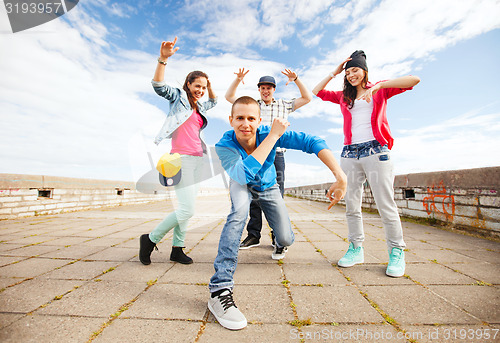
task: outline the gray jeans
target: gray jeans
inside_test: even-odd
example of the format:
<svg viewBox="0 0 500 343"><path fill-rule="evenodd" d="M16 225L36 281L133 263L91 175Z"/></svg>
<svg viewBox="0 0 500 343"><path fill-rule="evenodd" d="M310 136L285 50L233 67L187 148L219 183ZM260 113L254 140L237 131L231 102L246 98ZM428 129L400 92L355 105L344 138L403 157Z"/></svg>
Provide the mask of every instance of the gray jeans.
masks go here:
<svg viewBox="0 0 500 343"><path fill-rule="evenodd" d="M364 240L364 234L361 209L363 185L367 179L373 195L384 226L387 245L390 251L393 247L403 248L406 246L404 241L401 223L397 207L394 198L394 192L393 185L394 179L392 162L390 159L390 151L386 146L382 146L376 141L362 143L345 146L341 156L341 167L346 174L348 179L347 190L345 197L346 209L346 215L349 232L348 237L349 242L353 242L356 247L361 245Z"/></svg>

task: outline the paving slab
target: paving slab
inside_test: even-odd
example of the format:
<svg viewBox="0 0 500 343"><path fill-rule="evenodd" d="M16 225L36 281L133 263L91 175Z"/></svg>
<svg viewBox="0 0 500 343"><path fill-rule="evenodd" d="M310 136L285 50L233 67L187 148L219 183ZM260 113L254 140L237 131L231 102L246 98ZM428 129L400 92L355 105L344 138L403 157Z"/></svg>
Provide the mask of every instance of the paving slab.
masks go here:
<svg viewBox="0 0 500 343"><path fill-rule="evenodd" d="M248 321L258 323L286 324L289 321L295 320L291 305L291 300L288 295L286 287L280 284L275 285L236 285L234 291L234 300L238 307L245 315ZM209 292L205 292L205 302L208 301ZM214 322L215 318L210 314L209 321Z"/></svg>
<svg viewBox="0 0 500 343"><path fill-rule="evenodd" d="M284 260L285 263L298 263L302 264L317 263L324 263L325 259L310 242L296 242L289 248L286 254L286 258Z"/></svg>
<svg viewBox="0 0 500 343"><path fill-rule="evenodd" d="M406 277L390 278L385 275L388 253L381 221L377 214L365 213L365 263L351 268L340 268L335 265L348 248L344 207L338 206L327 212L325 203L286 198L296 240L282 261L271 260L270 226L264 222L260 246L240 251L235 276L234 300L249 321L248 328L233 332L221 327L207 309L209 279L214 274L213 262L217 254L219 237L230 207L229 197L225 196L199 196L196 215L192 218L187 235L185 251L193 258L194 264L182 265L169 260L173 233L167 234L152 255L152 264L145 266L138 261L139 235L150 232L176 205L175 201L141 204L39 217L0 221L0 341L5 342L145 342L290 342L311 341L393 342L482 341L457 337L445 340L444 333L475 329L477 333L499 329L500 243L410 222L403 222L407 259ZM439 328L439 340L431 339ZM405 335L421 335L418 340Z"/></svg>
<svg viewBox="0 0 500 343"><path fill-rule="evenodd" d="M461 310L454 304L447 301L430 290L417 285L395 285L393 286L362 286L368 297L373 301L392 318L399 323L412 324L469 324L480 323L479 319Z"/></svg>
<svg viewBox="0 0 500 343"><path fill-rule="evenodd" d="M110 247L88 256L84 259L87 260L100 261L104 261L123 262L128 261L137 256L139 252L137 247L133 248L115 247Z"/></svg>
<svg viewBox="0 0 500 343"><path fill-rule="evenodd" d="M116 313L120 309L122 305L125 305L132 300L142 292L148 286L141 283L102 281L95 281L86 283L77 289L64 296L59 300L53 302L48 306L40 309L36 312L42 314L75 316L98 317L106 318Z"/></svg>
<svg viewBox="0 0 500 343"><path fill-rule="evenodd" d="M192 342L197 335L200 329L201 323L196 321L174 321L150 319L123 319L119 318L112 322L94 342L98 343L113 342L141 343L146 342Z"/></svg>
<svg viewBox="0 0 500 343"><path fill-rule="evenodd" d="M2 240L2 242L0 244L0 253L2 253L10 251L14 249L20 248L24 246L25 245L19 244L14 244L4 240Z"/></svg>
<svg viewBox="0 0 500 343"><path fill-rule="evenodd" d="M17 262L27 259L27 257L23 256L0 256L0 267L3 266L11 264Z"/></svg>
<svg viewBox="0 0 500 343"><path fill-rule="evenodd" d="M147 266L142 265L139 261L133 262L126 262L119 265L111 272L105 274L99 277L99 279L109 281L138 282L146 284L149 282L161 280L165 273L174 267L176 264L172 262L164 263L153 263ZM192 267L198 268L198 265Z"/></svg>
<svg viewBox="0 0 500 343"><path fill-rule="evenodd" d="M445 285L436 285L434 286L430 286L429 289L478 318L485 322L490 321L494 323L500 323L500 293L497 287L482 285L460 285L453 287Z"/></svg>
<svg viewBox="0 0 500 343"><path fill-rule="evenodd" d="M68 261L62 260L58 260L46 258L28 258L30 259L23 260L19 262L0 267L0 276L7 277L22 277L31 278L48 272L65 265L69 262Z"/></svg>
<svg viewBox="0 0 500 343"><path fill-rule="evenodd" d="M106 247L95 247L80 245L70 245L72 246L59 247L55 250L42 254L41 257L53 258L60 259L82 259L97 252L108 248Z"/></svg>
<svg viewBox="0 0 500 343"><path fill-rule="evenodd" d="M182 320L202 320L207 309L207 303L209 294L207 285L165 284L161 284L157 283L151 287L135 301L123 315L127 317L155 319Z"/></svg>
<svg viewBox="0 0 500 343"><path fill-rule="evenodd" d="M0 329L11 324L25 316L23 314L9 313L0 313Z"/></svg>
<svg viewBox="0 0 500 343"><path fill-rule="evenodd" d="M201 280L209 280L214 272L213 263L193 263L193 265L185 265L177 263L170 262L167 269L165 269L165 264L158 264L163 266L164 271L162 275L158 280L158 283L190 284L200 283ZM143 265L140 269L144 270Z"/></svg>
<svg viewBox="0 0 500 343"><path fill-rule="evenodd" d="M26 278L6 277L0 277L0 289L3 293L3 290L8 287L18 283L22 281L26 280Z"/></svg>
<svg viewBox="0 0 500 343"><path fill-rule="evenodd" d="M69 279L90 280L102 274L102 273L118 266L119 262L90 261L77 261L74 263L68 264L68 261L63 261L66 265L49 272L46 276L53 279Z"/></svg>
<svg viewBox="0 0 500 343"><path fill-rule="evenodd" d="M292 286L290 288L293 301L296 305L296 308L299 319L304 320L310 319L314 322L325 323L383 323L383 318L369 303L360 293L359 290L352 286L325 286L321 287L315 286Z"/></svg>
<svg viewBox="0 0 500 343"><path fill-rule="evenodd" d="M0 311L2 312L27 313L35 310L41 306L66 293L75 289L83 284L81 281L73 280L56 280L41 277L29 280L28 280L13 287L10 287L0 293Z"/></svg>
<svg viewBox="0 0 500 343"><path fill-rule="evenodd" d="M203 343L237 342L260 343L264 342L283 343L287 343L291 341L291 335L290 330L295 327L286 324L274 324L270 323L262 324L257 323L255 324L250 323L243 331L234 331L226 330L217 323L207 323L201 336L198 342Z"/></svg>
<svg viewBox="0 0 500 343"><path fill-rule="evenodd" d="M289 282L294 285L326 285L324 286L333 285L346 285L348 282L339 270L326 261L321 263L299 264L288 264L290 263L283 264L283 269L284 275Z"/></svg>
<svg viewBox="0 0 500 343"><path fill-rule="evenodd" d="M27 246L14 249L8 251L3 253L5 257L6 256L32 257L33 256L44 255L51 252L55 251L60 248L56 246L46 246L39 244L40 245Z"/></svg>
<svg viewBox="0 0 500 343"><path fill-rule="evenodd" d="M342 274L349 278L349 282L350 281L357 285L386 285L388 286L405 284L409 285L414 284L414 282L405 277L399 278L389 278L385 273L387 266L386 264L368 264L364 263L366 264L359 265L354 268L341 268ZM415 265L406 264L406 273L411 275L411 272Z"/></svg>
<svg viewBox="0 0 500 343"><path fill-rule="evenodd" d="M89 238L87 237L80 237L75 236L71 237L64 237L56 238L48 242L41 243L40 245L45 246L43 245L52 246L68 246L77 244L82 243L89 240Z"/></svg>
<svg viewBox="0 0 500 343"><path fill-rule="evenodd" d="M16 321L10 325L0 330L0 341L12 343L26 342L33 343L48 343L59 342L76 343L85 342L91 337L91 333L97 330L102 322L100 318L75 317L65 316L48 316L35 315L31 316L26 316L21 319Z"/></svg>
<svg viewBox="0 0 500 343"><path fill-rule="evenodd" d="M407 267L406 274L410 275L412 279L426 285L440 285L438 284L447 285L455 284L457 285L472 284L476 283L476 280L464 274L442 265L432 263L430 264L412 264Z"/></svg>
<svg viewBox="0 0 500 343"><path fill-rule="evenodd" d="M475 279L480 280L484 282L493 284L500 285L500 264L492 264L485 262L477 262L475 263L446 263L445 265L449 267Z"/></svg>

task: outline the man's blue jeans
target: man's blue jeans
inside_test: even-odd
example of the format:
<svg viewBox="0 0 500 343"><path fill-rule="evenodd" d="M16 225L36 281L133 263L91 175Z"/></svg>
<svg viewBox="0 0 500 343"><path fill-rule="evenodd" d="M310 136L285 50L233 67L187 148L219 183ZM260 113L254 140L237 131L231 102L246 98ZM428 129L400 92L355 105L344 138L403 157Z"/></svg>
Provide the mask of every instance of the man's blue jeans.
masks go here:
<svg viewBox="0 0 500 343"><path fill-rule="evenodd" d="M215 273L210 280L209 287L212 292L225 288L231 288L234 286L233 275L236 268L240 242L242 234L248 215L250 202L253 198L257 200L270 226L274 232L277 246L280 247L290 246L294 241L294 235L286 207L277 184L263 191L259 191L253 190L246 185L241 185L230 179L231 212L228 216L220 237L218 250L218 254L214 262Z"/></svg>

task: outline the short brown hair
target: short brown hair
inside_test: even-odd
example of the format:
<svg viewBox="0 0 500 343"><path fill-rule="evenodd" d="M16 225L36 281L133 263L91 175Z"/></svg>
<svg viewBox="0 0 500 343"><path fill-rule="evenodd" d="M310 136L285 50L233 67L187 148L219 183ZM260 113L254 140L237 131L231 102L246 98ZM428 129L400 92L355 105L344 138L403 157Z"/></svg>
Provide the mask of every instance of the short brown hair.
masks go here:
<svg viewBox="0 0 500 343"><path fill-rule="evenodd" d="M232 106L231 111L231 117L233 114L235 105L240 104L254 104L258 107L259 111L259 117L260 115L260 106L258 102L253 98L249 96L242 96L235 100Z"/></svg>

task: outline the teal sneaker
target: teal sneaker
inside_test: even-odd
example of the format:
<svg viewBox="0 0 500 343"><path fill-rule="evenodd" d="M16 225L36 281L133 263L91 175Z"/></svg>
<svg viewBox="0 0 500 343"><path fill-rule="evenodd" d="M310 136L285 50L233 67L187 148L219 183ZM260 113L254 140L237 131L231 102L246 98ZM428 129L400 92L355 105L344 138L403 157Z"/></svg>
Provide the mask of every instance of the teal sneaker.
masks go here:
<svg viewBox="0 0 500 343"><path fill-rule="evenodd" d="M337 262L338 266L343 267L351 267L355 265L355 264L359 264L364 262L364 251L362 246L359 247L355 249L353 243L351 242L349 246L348 250L344 256Z"/></svg>
<svg viewBox="0 0 500 343"><path fill-rule="evenodd" d="M386 271L386 275L393 277L400 277L404 275L405 271L405 262L404 251L400 248L395 248L397 247L393 248L389 255L389 262Z"/></svg>

